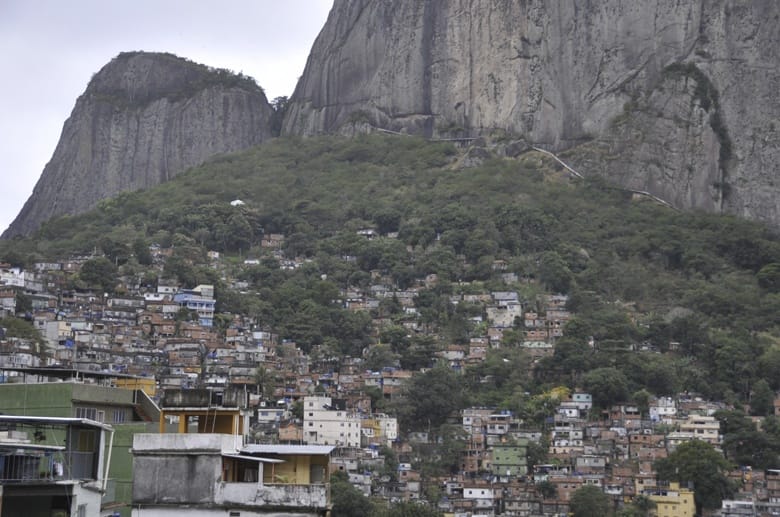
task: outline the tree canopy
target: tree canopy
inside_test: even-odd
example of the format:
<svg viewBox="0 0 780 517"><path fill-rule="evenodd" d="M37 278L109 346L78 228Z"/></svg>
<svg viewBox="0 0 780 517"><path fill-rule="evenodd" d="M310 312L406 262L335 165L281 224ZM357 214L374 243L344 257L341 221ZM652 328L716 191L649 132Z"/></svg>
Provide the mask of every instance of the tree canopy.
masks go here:
<svg viewBox="0 0 780 517"><path fill-rule="evenodd" d="M460 376L450 369L440 364L424 373L416 373L405 386L403 394L396 407L399 417L399 424L404 431L428 431L436 433L452 412L464 406L465 396Z"/></svg>
<svg viewBox="0 0 780 517"><path fill-rule="evenodd" d="M659 459L653 464L659 479L669 481L677 481L683 486L689 486L693 488L697 512L700 516L702 510L720 508L722 499L729 497L734 490L725 473L732 467L727 460L707 442L696 440L681 443L667 458Z"/></svg>
<svg viewBox="0 0 780 517"><path fill-rule="evenodd" d="M594 485L586 484L579 488L572 494L570 502L570 510L574 517L603 517L609 513L610 505L609 497L598 487Z"/></svg>
<svg viewBox="0 0 780 517"><path fill-rule="evenodd" d="M16 265L101 251L106 257L90 258L68 288L112 291L127 272L157 276L148 246L173 247L162 274L192 288L199 283L215 284L219 312L244 313L307 351L323 346L340 356L359 357L377 341L371 329L371 318L388 320L381 343L391 345L392 355L381 347L370 355L372 366L395 362L408 369L430 368L441 347L484 336L481 308L449 301L462 289L519 291L524 306L536 310L542 292L568 293L568 308L576 313L556 342L554 356L534 362L532 383L516 374L505 379L496 360L465 375L470 401L508 405L526 391L542 392L556 385L593 389L597 405L626 401L633 392L664 397L686 389L711 399L732 398L766 414L767 389L780 390L780 293L777 288L780 241L774 229L730 216L679 212L636 198L596 177L575 180L561 176L554 161L533 151L511 159L495 155L468 169L458 168L459 150L448 143L367 134L356 138L279 138L243 152L218 157L148 191L121 194L88 213L49 220L34 237L0 242L0 255ZM368 290L375 282L395 283L400 290L419 286L429 274L437 277L419 290L411 308L389 297L368 313L346 310L340 295L348 289ZM211 250L220 252L246 289L232 290L205 256ZM284 236L284 246L273 252L259 245L269 233ZM506 344L510 348L523 342L523 327L507 329ZM408 333L404 325L417 318L424 332ZM260 260L256 266L238 267L247 256ZM276 112L283 113L287 100L275 99ZM501 356L512 363L518 372L522 359ZM229 204L240 195L244 206ZM371 239L357 232L372 229Z"/></svg>

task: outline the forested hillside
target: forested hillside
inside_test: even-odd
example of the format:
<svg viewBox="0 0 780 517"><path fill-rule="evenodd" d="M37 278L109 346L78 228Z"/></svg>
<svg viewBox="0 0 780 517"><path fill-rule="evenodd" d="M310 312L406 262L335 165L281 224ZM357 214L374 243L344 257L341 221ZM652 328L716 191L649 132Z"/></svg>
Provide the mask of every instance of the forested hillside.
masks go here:
<svg viewBox="0 0 780 517"><path fill-rule="evenodd" d="M531 309L540 292L568 294L570 310L575 313L553 353L529 368L515 368L526 360L514 346L505 347L472 372L451 402L498 404L526 411L524 393L539 393L561 384L605 393L600 405L650 394L669 395L686 390L733 403L747 403L760 392L780 389L780 240L762 225L728 217L675 211L596 180L573 179L550 158L532 151L510 160L483 150L480 160L465 160L464 151L446 143L396 136L368 136L357 138L278 139L242 153L221 156L149 191L120 195L85 215L51 220L33 238L2 241L2 258L15 264L103 251L108 260L104 274L136 275L153 284L158 276L148 268L148 245L174 246L163 273L187 285L212 282L217 288L218 311L253 315L308 351L325 349L333 355L359 355L365 347L380 340L409 369L432 365L434 352L449 343L464 343L483 330L472 319L481 308L448 302L451 294L514 289ZM434 273L439 281L419 293L416 303L428 333L409 337L400 325L404 314L389 300L377 312L397 322L378 337L371 334L370 314L345 311L337 299L345 288L370 286L372 273L390 276L399 287L407 287ZM208 267L206 250L220 251L235 265L233 273L249 285L240 291L228 290L225 276ZM262 236L283 233L285 257L304 259L303 267L288 270L258 246ZM522 342L520 330L504 335L508 346ZM517 273L517 282L507 286L503 273ZM369 240L357 231L372 228L377 236ZM259 264L243 267L245 258L258 258ZM90 287L84 280L73 288Z"/></svg>

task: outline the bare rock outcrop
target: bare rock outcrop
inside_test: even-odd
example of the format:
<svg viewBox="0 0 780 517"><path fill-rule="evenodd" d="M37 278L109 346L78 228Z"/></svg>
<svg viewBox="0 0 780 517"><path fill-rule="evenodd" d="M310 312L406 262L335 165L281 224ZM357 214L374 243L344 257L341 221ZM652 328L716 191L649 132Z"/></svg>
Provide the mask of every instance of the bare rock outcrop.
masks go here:
<svg viewBox="0 0 780 517"><path fill-rule="evenodd" d="M780 95L780 3L773 0L652 0L641 2L610 0L395 0L335 0L329 19L315 42L304 72L291 99L282 133L300 135L338 132L360 124L428 136L473 136L500 132L520 137L535 145L555 151L569 150L567 158L585 172L600 173L631 188L650 191L678 207L728 212L780 226L780 127Z"/></svg>
<svg viewBox="0 0 780 517"><path fill-rule="evenodd" d="M51 217L85 212L102 200L122 192L148 188L163 182L217 154L242 150L258 144L270 137L270 120L273 111L262 90L252 79L223 70L215 70L169 54L134 52L120 54L96 74L76 103L71 115L65 123L58 145L26 204L2 237L30 234Z"/></svg>

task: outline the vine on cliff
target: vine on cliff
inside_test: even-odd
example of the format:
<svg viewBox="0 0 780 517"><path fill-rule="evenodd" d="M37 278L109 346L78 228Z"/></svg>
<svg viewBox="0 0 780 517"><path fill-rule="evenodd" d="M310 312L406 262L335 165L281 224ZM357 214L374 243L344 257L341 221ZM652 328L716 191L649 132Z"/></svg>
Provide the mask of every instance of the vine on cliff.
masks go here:
<svg viewBox="0 0 780 517"><path fill-rule="evenodd" d="M722 193L725 198L728 192L726 163L732 156L732 142L721 114L718 91L708 76L701 71L694 63L683 63L679 62L669 65L664 70L666 76L673 77L684 77L695 81L694 96L694 101L698 101L700 106L710 114L709 123L720 144L719 161L723 175L723 180L719 183Z"/></svg>

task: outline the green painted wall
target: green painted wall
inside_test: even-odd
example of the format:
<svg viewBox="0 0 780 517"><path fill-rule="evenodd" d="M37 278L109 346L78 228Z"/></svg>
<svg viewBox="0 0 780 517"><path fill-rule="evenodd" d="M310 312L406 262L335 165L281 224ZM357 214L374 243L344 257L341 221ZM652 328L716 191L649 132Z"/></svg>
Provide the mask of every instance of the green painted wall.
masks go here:
<svg viewBox="0 0 780 517"><path fill-rule="evenodd" d="M525 475L527 472L527 443L520 445L497 445L492 448L492 457L491 470L494 475L502 476L508 474L514 476Z"/></svg>
<svg viewBox="0 0 780 517"><path fill-rule="evenodd" d="M72 384L73 400L98 404L110 405L117 404L133 404L133 391L131 390L85 384Z"/></svg>
<svg viewBox="0 0 780 517"><path fill-rule="evenodd" d="M69 383L48 383L44 384L0 384L0 412L10 415L28 416L73 417L73 410L72 397L74 385Z"/></svg>
<svg viewBox="0 0 780 517"><path fill-rule="evenodd" d="M65 383L42 383L40 384L0 384L0 412L10 415L64 417L75 417L74 407L78 405L86 405L90 407L109 408L115 405L125 406L133 402L133 391L85 384ZM135 422L124 424L111 424L108 410L106 416L107 422L115 429L109 476L115 483L114 501L126 503L123 508L117 508L123 517L129 517L132 492L132 438L135 433L158 432L158 423Z"/></svg>

